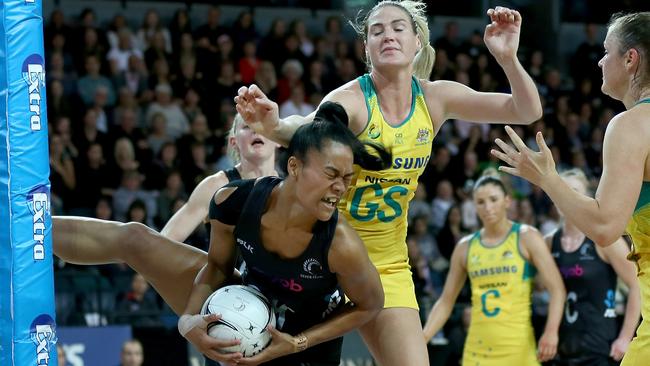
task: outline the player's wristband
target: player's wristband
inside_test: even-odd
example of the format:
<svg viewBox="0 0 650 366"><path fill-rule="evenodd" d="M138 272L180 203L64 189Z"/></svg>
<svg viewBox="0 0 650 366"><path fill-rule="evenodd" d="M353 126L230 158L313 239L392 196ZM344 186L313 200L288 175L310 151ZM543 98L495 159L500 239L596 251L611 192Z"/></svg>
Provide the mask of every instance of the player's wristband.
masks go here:
<svg viewBox="0 0 650 366"><path fill-rule="evenodd" d="M207 325L204 319L203 320L203 315L197 314L196 315L184 314L179 318L178 323L178 329L180 334L184 337L190 331L195 327L203 325Z"/></svg>
<svg viewBox="0 0 650 366"><path fill-rule="evenodd" d="M294 337L295 342L294 343L294 353L303 351L308 348L308 340L307 336L303 333L300 333Z"/></svg>

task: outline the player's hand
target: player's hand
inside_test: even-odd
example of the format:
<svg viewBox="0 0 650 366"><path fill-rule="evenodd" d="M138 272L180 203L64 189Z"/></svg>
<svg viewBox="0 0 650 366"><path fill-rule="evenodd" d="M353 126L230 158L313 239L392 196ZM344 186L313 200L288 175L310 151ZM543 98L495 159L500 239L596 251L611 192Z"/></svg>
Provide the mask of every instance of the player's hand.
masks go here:
<svg viewBox="0 0 650 366"><path fill-rule="evenodd" d="M519 12L505 7L498 6L487 11L487 15L490 17L491 23L486 26L484 34L484 42L491 53L499 63L516 58L519 42L522 18Z"/></svg>
<svg viewBox="0 0 650 366"><path fill-rule="evenodd" d="M555 332L544 332L539 341L538 346L537 357L539 361L543 362L547 361L551 359L556 355L558 342L559 342L558 334Z"/></svg>
<svg viewBox="0 0 650 366"><path fill-rule="evenodd" d="M240 353L222 353L220 349L235 345L240 344L240 340L219 340L208 335L207 328L210 323L217 321L221 318L221 314L198 315L192 315L186 320L179 320L179 329L183 327L180 323L181 321L188 322L191 328L183 336L191 343L203 354L207 357L217 362L229 364L235 364L244 356Z"/></svg>
<svg viewBox="0 0 650 366"><path fill-rule="evenodd" d="M514 131L511 127L506 126L505 129L514 145L514 148L498 138L494 141L502 151L494 149L490 152L509 166L500 166L499 170L525 179L534 184L539 186L543 189L545 188L544 183L550 179L553 174L557 174L552 154L545 142L541 132L537 132L536 139L540 151L536 152L528 148L523 141Z"/></svg>
<svg viewBox="0 0 650 366"><path fill-rule="evenodd" d="M612 343L610 352L609 356L618 362L622 359L628 348L631 340L619 337Z"/></svg>
<svg viewBox="0 0 650 366"><path fill-rule="evenodd" d="M261 352L251 357L246 357L239 360L237 365L252 366L257 365L295 352L295 341L293 336L287 333L282 332L269 325L266 329L271 333L272 337L271 343Z"/></svg>
<svg viewBox="0 0 650 366"><path fill-rule="evenodd" d="M258 133L268 137L279 124L279 109L277 104L269 99L261 90L257 85L253 84L249 87L242 87L238 89L238 94L234 99L237 111L242 117L245 122Z"/></svg>

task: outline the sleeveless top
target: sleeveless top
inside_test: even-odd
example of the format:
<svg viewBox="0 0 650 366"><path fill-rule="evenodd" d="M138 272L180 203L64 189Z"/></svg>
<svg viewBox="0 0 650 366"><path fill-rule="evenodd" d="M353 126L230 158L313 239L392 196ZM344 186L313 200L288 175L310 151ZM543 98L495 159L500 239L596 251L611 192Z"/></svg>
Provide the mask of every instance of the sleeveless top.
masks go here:
<svg viewBox="0 0 650 366"><path fill-rule="evenodd" d="M357 79L363 92L368 112L368 122L362 132L357 136L360 141L368 141L382 146L391 152L393 156L392 166L388 169L380 171L367 171L355 164L354 175L350 188L340 201L339 208L350 224L358 233L365 243L372 261L378 267L379 272L394 265L408 268L406 240L408 206L417 186L418 178L423 172L429 160L434 133L433 126L419 82L413 77L411 85L412 100L411 111L404 121L395 126L388 124L382 114L379 100L370 76L366 74Z"/></svg>
<svg viewBox="0 0 650 366"><path fill-rule="evenodd" d="M521 254L519 239L521 225L514 221L511 229L502 242L495 246L487 246L482 243L480 231L477 231L469 241L467 252L467 271L471 287L471 320L464 352L464 356L487 360L494 362L505 357L509 362L521 362L522 365L533 359L536 349L534 334L531 321L531 300L535 268ZM517 353L520 361L511 359Z"/></svg>
<svg viewBox="0 0 650 366"><path fill-rule="evenodd" d="M618 328L615 310L615 294L617 282L617 275L612 266L601 259L592 240L586 238L577 250L569 253L563 250L561 245L562 229L553 234L551 251L563 279L567 293L564 316L560 326L559 335L558 356L563 360L569 360L595 354L608 356L611 344L616 338L618 334Z"/></svg>
<svg viewBox="0 0 650 366"><path fill-rule="evenodd" d="M296 258L282 259L277 254L267 251L261 241L260 224L267 203L273 188L283 180L277 177L265 177L258 180L241 180L230 183L225 187L238 187L225 201L218 205L211 201L210 218L235 227L234 234L235 244L245 263L242 280L245 285L256 286L273 304L276 311L278 329L293 334L319 323L343 304L343 293L339 285L335 274L330 271L328 264L328 254L338 221L337 210L327 222L317 221L313 228L313 238L302 254Z"/></svg>
<svg viewBox="0 0 650 366"><path fill-rule="evenodd" d="M627 225L625 236L628 241L632 243L632 250L627 258L636 262L642 299L642 318L644 319L637 331L637 335L650 336L650 324L647 319L650 319L650 182L643 182L642 188L633 214Z"/></svg>

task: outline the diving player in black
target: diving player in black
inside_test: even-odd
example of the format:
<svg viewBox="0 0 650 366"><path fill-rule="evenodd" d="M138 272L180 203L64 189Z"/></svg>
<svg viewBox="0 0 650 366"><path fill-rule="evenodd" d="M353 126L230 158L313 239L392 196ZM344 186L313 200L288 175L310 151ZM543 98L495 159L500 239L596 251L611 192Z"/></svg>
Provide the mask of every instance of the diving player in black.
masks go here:
<svg viewBox="0 0 650 366"><path fill-rule="evenodd" d="M283 180L273 177L234 182L219 190L211 203L210 218L212 228L208 262L197 278L185 312L179 321L179 330L203 353L216 361L252 365L274 360L268 365L339 365L342 335L362 325L373 317L383 307L383 293L377 272L368 257L365 247L356 233L337 212L336 205L349 186L353 171L353 162L367 169L380 170L390 165L391 157L385 150L375 147L381 158L369 154L347 127L347 114L338 104L326 103L320 107L314 123L301 126L292 139L288 149L287 178ZM242 277L243 284L257 286L275 305L278 312L277 330L271 329L273 340L267 349L252 357L243 359L240 354L223 354L218 351L220 343L206 334L206 325L218 317L196 315L209 294L233 277L233 265L237 252L242 254L246 267Z"/></svg>

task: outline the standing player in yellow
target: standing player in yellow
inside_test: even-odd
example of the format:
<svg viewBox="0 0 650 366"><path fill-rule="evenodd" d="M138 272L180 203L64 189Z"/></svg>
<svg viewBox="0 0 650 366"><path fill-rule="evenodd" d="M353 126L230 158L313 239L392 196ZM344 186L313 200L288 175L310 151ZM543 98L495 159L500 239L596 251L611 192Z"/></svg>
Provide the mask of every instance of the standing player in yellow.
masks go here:
<svg viewBox="0 0 650 366"><path fill-rule="evenodd" d="M540 153L529 149L511 128L506 128L515 148L500 140L496 141L502 151L493 150L493 154L511 166L502 166L500 170L526 179L543 189L567 218L599 246L608 246L615 242L621 235L626 234L632 239L633 247L629 258L636 262L642 297L642 322L622 362L623 366L636 366L649 365L650 356L650 133L650 12L641 12L624 15L615 14L610 22L604 44L605 54L599 62L603 75L602 92L623 102L627 110L613 118L607 126L603 146L603 173L595 197L591 198L572 189L558 174L551 153L539 131L536 135Z"/></svg>
<svg viewBox="0 0 650 366"><path fill-rule="evenodd" d="M364 240L371 259L379 271L385 294L385 305L380 314L359 330L364 340L379 365L429 365L408 259L406 241L408 204L414 194L418 179L430 156L432 139L446 120L455 118L486 123L498 121L528 124L539 118L543 112L536 86L516 58L522 16L516 11L501 7L487 10L491 21L485 30L485 43L509 80L512 94L477 92L459 83L450 81L428 81L434 59L434 52L429 43L429 31L424 3L419 1L380 1L356 27L365 44L370 73L339 87L326 96L323 100L341 103L349 116L349 127L361 140L380 143L391 152L394 158L392 168L377 172L368 172L357 167L349 190L339 203L341 212ZM235 101L243 119L261 133L286 146L298 126L312 121L313 116L292 116L279 120L277 104L268 99L256 85L240 89Z"/></svg>
<svg viewBox="0 0 650 366"><path fill-rule="evenodd" d="M561 320L566 295L560 274L540 233L533 227L508 220L507 211L511 201L501 180L497 176L485 175L476 182L473 191L473 199L483 226L481 230L460 240L452 254L450 270L441 296L435 304L424 327L425 340L429 339L440 330L451 314L457 297L469 275L470 280L472 306L470 326L463 353L463 365L495 366L508 365L526 366L539 365L539 361L547 361L555 355L558 341L558 330ZM537 268L542 281L550 294L549 310L545 329L536 351L534 332L531 321L531 300L533 280Z"/></svg>

